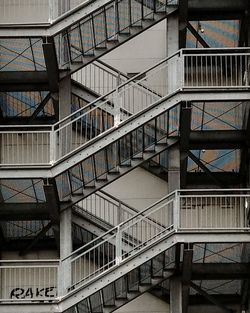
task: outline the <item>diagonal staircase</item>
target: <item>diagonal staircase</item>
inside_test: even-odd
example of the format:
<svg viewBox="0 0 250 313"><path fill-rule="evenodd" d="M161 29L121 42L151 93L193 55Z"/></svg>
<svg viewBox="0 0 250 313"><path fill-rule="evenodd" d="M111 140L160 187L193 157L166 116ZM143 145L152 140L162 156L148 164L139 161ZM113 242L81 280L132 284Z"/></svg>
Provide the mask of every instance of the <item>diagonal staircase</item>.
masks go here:
<svg viewBox="0 0 250 313"><path fill-rule="evenodd" d="M80 18L76 15L74 22L61 30L54 35L54 40L59 68L68 70L67 74L72 73L108 52L164 19L178 8L178 2L174 0L157 1L147 0L140 1L134 0L113 0L103 4L99 0L90 11L87 5L82 15L79 9Z"/></svg>
<svg viewBox="0 0 250 313"><path fill-rule="evenodd" d="M180 195L178 191L170 194L155 203L84 246L75 251L61 262L63 274L70 271L70 278L63 287L67 295L62 298L62 310L68 312L75 310L82 312L92 312L91 303L98 303L98 312L111 312L140 294L161 283L166 279L173 275L175 267L174 258L174 246L176 242L220 242L220 236L225 237L222 233L227 232L227 242L235 241L237 236L242 236L242 240L249 240L249 234L241 231L249 229L247 220L248 210L245 205L245 201L249 201L248 191L246 190L243 195L241 191L226 195L220 190L211 195L211 191L196 190L197 195L190 195L189 190L184 190ZM220 218L214 225L214 221L206 219L206 214L210 215L213 209L217 217L223 213L226 202L233 215L238 214L236 218ZM123 293L115 292L119 285L123 285ZM204 214L201 220L196 219L197 214ZM134 290L132 281L136 282L136 290ZM106 302L107 297L111 302ZM152 224L152 218L156 222Z"/></svg>
<svg viewBox="0 0 250 313"><path fill-rule="evenodd" d="M142 253L139 260L133 258L133 255L157 242L173 233L173 221L174 217L173 213L175 194L171 194L166 197L158 201L146 209L130 218L116 227L82 247L75 251L68 257L62 261L62 269L68 271L69 264L72 269L71 286L64 285L64 289L71 295L76 293L83 285L87 284L91 281L98 284L97 278L106 272L109 277L111 273L110 283L96 292L92 293L92 288L87 288L91 293L88 298L88 291L86 292L83 300L76 304L79 310L84 306L99 303L99 308L101 312L111 312L160 283L173 274L174 264L174 256L173 249L169 249L175 244L169 240L169 245L164 244L164 250L151 249L152 256L149 261L144 258ZM117 276L113 276L110 271L119 266L119 271L124 274L117 279ZM124 273L122 269L127 260L138 263L134 270L135 265L131 267L127 264L124 267ZM66 297L62 305L68 306ZM75 296L69 298L70 303L73 297L76 303ZM96 265L89 267L90 262ZM94 308L90 307L88 312ZM124 265L120 265L121 261Z"/></svg>

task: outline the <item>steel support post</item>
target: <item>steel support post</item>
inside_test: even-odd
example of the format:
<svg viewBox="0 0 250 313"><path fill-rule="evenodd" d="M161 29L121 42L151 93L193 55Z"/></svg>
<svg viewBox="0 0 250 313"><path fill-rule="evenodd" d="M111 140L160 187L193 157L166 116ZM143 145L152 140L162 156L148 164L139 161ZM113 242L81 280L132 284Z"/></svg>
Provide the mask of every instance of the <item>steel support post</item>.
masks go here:
<svg viewBox="0 0 250 313"><path fill-rule="evenodd" d="M174 277L170 279L170 313L182 313L182 285L181 278L179 277Z"/></svg>

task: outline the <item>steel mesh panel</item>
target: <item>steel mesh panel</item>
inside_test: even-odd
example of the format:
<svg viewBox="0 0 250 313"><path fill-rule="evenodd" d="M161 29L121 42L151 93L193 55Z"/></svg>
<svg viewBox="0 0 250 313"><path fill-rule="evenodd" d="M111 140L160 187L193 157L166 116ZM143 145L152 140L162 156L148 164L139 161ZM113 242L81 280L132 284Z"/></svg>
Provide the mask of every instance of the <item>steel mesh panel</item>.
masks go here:
<svg viewBox="0 0 250 313"><path fill-rule="evenodd" d="M117 280L115 282L115 289L116 299L126 298L127 296L127 283L126 276L123 276L121 277Z"/></svg>
<svg viewBox="0 0 250 313"><path fill-rule="evenodd" d="M92 313L102 313L103 309L102 311L102 305L101 296L100 292L97 292L95 293L89 297L90 302L91 310Z"/></svg>
<svg viewBox="0 0 250 313"><path fill-rule="evenodd" d="M106 22L107 34L107 38L111 38L115 35L117 26L116 24L115 13L115 8L113 3L111 4L110 4L105 7L106 17Z"/></svg>
<svg viewBox="0 0 250 313"><path fill-rule="evenodd" d="M127 274L128 284L128 291L139 291L139 285L140 281L139 276L139 268L135 268L137 269L134 269L130 272Z"/></svg>
<svg viewBox="0 0 250 313"><path fill-rule="evenodd" d="M151 260L141 265L140 268L139 273L140 271L140 284L150 284L151 282L151 274L152 269Z"/></svg>
<svg viewBox="0 0 250 313"><path fill-rule="evenodd" d="M32 115L36 109L43 99L47 96L48 92L0 92L0 104L2 112L4 117L28 117ZM42 111L38 115L39 117L46 116L50 116L54 115L54 112L52 100L50 98L46 104Z"/></svg>
<svg viewBox="0 0 250 313"><path fill-rule="evenodd" d="M142 14L143 14L142 10L144 7L142 8L142 0L137 1L133 0L131 0L131 22L133 25L134 26L141 26L142 22Z"/></svg>
<svg viewBox="0 0 250 313"><path fill-rule="evenodd" d="M58 193L59 199L62 200L66 198L71 194L70 183L67 171L66 173L62 173L62 174L56 177L56 182Z"/></svg>
<svg viewBox="0 0 250 313"><path fill-rule="evenodd" d="M70 47L71 59L76 61L78 57L80 61L81 59L79 58L83 53L82 41L80 33L80 27L78 26L73 26L68 32L68 36L70 44Z"/></svg>
<svg viewBox="0 0 250 313"><path fill-rule="evenodd" d="M43 190L43 184L41 180L19 179L15 179L17 180L12 179L6 180L2 179L1 182L1 191L3 199L4 202L13 203L21 203L30 202L28 203L44 202L45 198Z"/></svg>
<svg viewBox="0 0 250 313"><path fill-rule="evenodd" d="M242 243L236 244L231 244L219 243L217 244L207 243L205 244L195 244L194 247L194 255L193 259L195 263L238 263L242 262L241 257L243 249L243 245Z"/></svg>
<svg viewBox="0 0 250 313"><path fill-rule="evenodd" d="M39 50L40 49L42 54L42 39L38 38L34 38L32 41L28 38L18 38L6 39L0 38L0 71L33 71L44 70L46 69L44 59L40 54L40 58L38 58ZM35 55L33 52L33 47L35 47Z"/></svg>
<svg viewBox="0 0 250 313"><path fill-rule="evenodd" d="M69 170L69 173L71 185L71 189L73 193L77 191L81 191L82 190L84 186L82 174L81 167L82 166L79 165L75 166Z"/></svg>
<svg viewBox="0 0 250 313"><path fill-rule="evenodd" d="M105 48L106 46L106 26L105 19L104 10L103 7L100 11L99 9L98 12L93 15L93 23L95 34L95 43L96 47L100 47Z"/></svg>
<svg viewBox="0 0 250 313"><path fill-rule="evenodd" d="M107 173L107 158L106 153L104 148L96 153L94 157L95 171L96 178L104 178L107 176L103 175Z"/></svg>
<svg viewBox="0 0 250 313"><path fill-rule="evenodd" d="M89 313L91 312L89 308L89 304L87 299L85 299L83 300L77 304L77 307L78 313Z"/></svg>
<svg viewBox="0 0 250 313"><path fill-rule="evenodd" d="M160 254L154 258L153 258L151 263L152 267L152 275L155 276L161 276L163 275L163 271L164 267L165 259L164 260L165 256L164 253L162 253Z"/></svg>
<svg viewBox="0 0 250 313"><path fill-rule="evenodd" d="M102 294L103 302L104 306L108 306L115 305L115 290L113 282L112 284L110 284L106 286L102 289Z"/></svg>
<svg viewBox="0 0 250 313"><path fill-rule="evenodd" d="M120 0L117 5L118 7L118 19L119 31L122 32L129 32L130 20L130 7L129 0Z"/></svg>
<svg viewBox="0 0 250 313"><path fill-rule="evenodd" d="M89 157L82 162L82 166L84 175L84 181L85 185L86 185L93 181L95 177L94 176L93 159L92 157Z"/></svg>
<svg viewBox="0 0 250 313"><path fill-rule="evenodd" d="M6 239L18 239L35 237L49 222L50 221L9 221L5 223L2 223L3 232ZM46 234L45 236L48 237L53 237L53 233L52 229L49 229Z"/></svg>
<svg viewBox="0 0 250 313"><path fill-rule="evenodd" d="M82 22L80 28L81 29L81 33L83 45L83 49L84 55L90 55L94 54L94 38L92 20L90 19L88 19Z"/></svg>

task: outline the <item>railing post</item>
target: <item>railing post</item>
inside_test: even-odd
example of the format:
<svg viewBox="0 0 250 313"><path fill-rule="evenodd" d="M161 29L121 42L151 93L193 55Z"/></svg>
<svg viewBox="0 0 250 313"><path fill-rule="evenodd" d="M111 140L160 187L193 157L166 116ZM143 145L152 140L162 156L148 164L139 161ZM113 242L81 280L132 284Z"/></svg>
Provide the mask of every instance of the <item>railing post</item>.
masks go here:
<svg viewBox="0 0 250 313"><path fill-rule="evenodd" d="M55 148L56 150L55 136L54 127L52 127L52 129L49 134L50 135L49 142L50 145L49 150L49 158L50 158L49 162L52 166L55 162Z"/></svg>
<svg viewBox="0 0 250 313"><path fill-rule="evenodd" d="M122 222L121 219L121 201L119 201L117 215L117 225L118 225Z"/></svg>
<svg viewBox="0 0 250 313"><path fill-rule="evenodd" d="M58 296L61 297L67 294L69 288L71 284L71 263L70 259L66 259L62 261L61 261L59 265L58 272Z"/></svg>
<svg viewBox="0 0 250 313"><path fill-rule="evenodd" d="M119 88L118 87L115 94L114 103L114 126L118 126L120 124L121 118L121 112L122 100L119 90Z"/></svg>
<svg viewBox="0 0 250 313"><path fill-rule="evenodd" d="M182 50L181 49L179 56L179 63L178 61L179 65L178 64L179 72L178 70L179 74L179 78L180 76L179 84L179 88L182 89L184 88L184 79L185 75L184 60L184 55Z"/></svg>
<svg viewBox="0 0 250 313"><path fill-rule="evenodd" d="M175 195L173 210L173 217L174 229L177 230L179 229L180 225L180 198L178 190L177 192L176 190Z"/></svg>
<svg viewBox="0 0 250 313"><path fill-rule="evenodd" d="M116 265L119 265L121 263L122 259L122 232L119 225L117 226L116 243Z"/></svg>

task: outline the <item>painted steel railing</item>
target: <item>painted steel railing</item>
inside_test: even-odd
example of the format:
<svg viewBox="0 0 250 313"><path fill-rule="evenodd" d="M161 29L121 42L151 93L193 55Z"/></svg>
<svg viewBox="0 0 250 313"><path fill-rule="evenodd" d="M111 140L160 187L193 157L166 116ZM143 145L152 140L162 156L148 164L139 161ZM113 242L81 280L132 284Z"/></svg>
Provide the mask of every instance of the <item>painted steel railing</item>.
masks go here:
<svg viewBox="0 0 250 313"><path fill-rule="evenodd" d="M196 57L194 50L187 49L181 50L140 74L120 85L107 94L71 114L55 124L44 134L40 125L27 132L26 127L19 127L17 132L13 131L13 127L1 126L0 136L5 139L1 142L2 160L2 165L32 164L51 165L81 148L88 142L120 124L121 122L130 118L135 114L148 108L156 102L181 89L238 89L249 89L248 69L250 54L247 49L222 49L219 55L217 50L198 50ZM28 151L30 148L32 152L27 158L20 156L20 151ZM230 68L230 75L228 79L217 79L228 74L228 68ZM38 139L29 143L31 136ZM12 153L16 153L14 160L12 158ZM45 138L40 140L39 136ZM193 62L194 57L197 61Z"/></svg>
<svg viewBox="0 0 250 313"><path fill-rule="evenodd" d="M71 282L64 284L64 290L70 290L81 286L98 277L107 271L125 261L132 256L140 253L140 251L174 232L183 231L195 232L204 231L236 231L249 229L250 190L184 190L174 192L165 197L134 216L123 222L101 236L97 238L75 251L62 261L62 270L67 272L71 271ZM158 223L151 223L152 219Z"/></svg>
<svg viewBox="0 0 250 313"><path fill-rule="evenodd" d="M1 279L0 290L0 301L51 301L57 299L58 285L58 276L59 260L2 260L0 267L0 275Z"/></svg>

